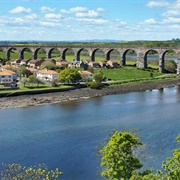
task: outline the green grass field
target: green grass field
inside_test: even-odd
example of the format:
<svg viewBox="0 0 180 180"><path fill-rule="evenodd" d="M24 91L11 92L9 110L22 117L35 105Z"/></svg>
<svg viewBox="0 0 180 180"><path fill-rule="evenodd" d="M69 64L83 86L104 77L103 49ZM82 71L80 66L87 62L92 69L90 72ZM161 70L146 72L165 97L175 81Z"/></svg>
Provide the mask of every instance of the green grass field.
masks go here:
<svg viewBox="0 0 180 180"><path fill-rule="evenodd" d="M149 71L140 69L138 69L135 67L130 67L126 66L126 67L114 69L102 69L102 71L105 77L109 79L116 80L120 80L133 79L148 78L150 77L150 73L153 73L153 77L157 77L162 75L163 74L159 72L154 70L153 72L153 70ZM98 72L98 69L96 69L95 72Z"/></svg>

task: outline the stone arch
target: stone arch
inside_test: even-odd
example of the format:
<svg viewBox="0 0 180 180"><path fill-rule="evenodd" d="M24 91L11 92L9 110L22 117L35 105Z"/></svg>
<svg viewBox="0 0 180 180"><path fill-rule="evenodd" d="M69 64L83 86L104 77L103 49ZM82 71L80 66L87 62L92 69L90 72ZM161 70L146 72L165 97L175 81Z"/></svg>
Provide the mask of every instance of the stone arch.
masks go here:
<svg viewBox="0 0 180 180"><path fill-rule="evenodd" d="M106 60L110 60L111 59L111 55L113 52L114 51L117 55L118 58L119 56L118 60L119 58L120 60L120 53L117 49L113 48L113 49L108 50L106 54Z"/></svg>
<svg viewBox="0 0 180 180"><path fill-rule="evenodd" d="M83 56L87 57L86 56L87 53L89 58L90 57L90 53L88 49L84 48L82 48L78 50L76 56L76 57L78 61L82 60L81 57L81 53L85 52L84 53Z"/></svg>
<svg viewBox="0 0 180 180"><path fill-rule="evenodd" d="M150 67L152 67L154 65L158 65L159 59L159 54L157 50L153 49L148 49L145 53L144 57L145 67L145 68ZM151 62L152 66L148 66L148 60L149 60L153 61ZM156 56L152 55L154 54L158 54Z"/></svg>
<svg viewBox="0 0 180 180"><path fill-rule="evenodd" d="M64 60L68 60L66 59L67 53L66 55L67 51L71 51L73 52L70 52L74 54L74 58L75 57L75 53L73 49L74 48L66 48L62 51L61 58Z"/></svg>
<svg viewBox="0 0 180 180"><path fill-rule="evenodd" d="M102 51L104 55L104 61L105 59L105 54L106 54L103 49L99 48L97 48L93 50L92 53L92 57L91 55L92 61L95 61L96 60L95 55L96 52L98 51Z"/></svg>
<svg viewBox="0 0 180 180"><path fill-rule="evenodd" d="M50 59L52 58L53 52L60 55L57 56L60 58L61 54L59 49L57 48L51 48L47 53L47 58Z"/></svg>
<svg viewBox="0 0 180 180"><path fill-rule="evenodd" d="M11 47L7 50L6 55L6 59L9 60L11 59L11 54L13 50L17 51L17 48L13 47ZM18 58L18 53L16 58L16 56L14 58L18 59L17 58Z"/></svg>
<svg viewBox="0 0 180 180"><path fill-rule="evenodd" d="M34 55L34 59L41 58L41 59L45 59L46 57L46 50L44 48L40 47L36 49L35 48ZM38 54L41 49L43 51L43 55L40 57L38 57Z"/></svg>
<svg viewBox="0 0 180 180"><path fill-rule="evenodd" d="M136 66L137 60L137 53L135 49L133 49L129 48L125 50L122 54L122 64L123 66L127 64L126 61L127 61L127 57L126 56L129 51L133 52L130 54L135 54L135 58L134 56L130 57L129 58L130 61L131 59L132 63L129 64L135 65L133 63L133 60Z"/></svg>
<svg viewBox="0 0 180 180"><path fill-rule="evenodd" d="M167 57L166 58L166 54L170 53L171 54L176 54L177 58L178 56L178 54L175 50L171 49L169 49L165 50L162 54L162 72L163 72L167 71L165 72L175 73L177 69L178 57L176 61L175 60L174 58L169 56ZM176 70L171 69L173 68Z"/></svg>
<svg viewBox="0 0 180 180"><path fill-rule="evenodd" d="M20 52L20 59L24 59L25 58L24 55L26 51L32 54L32 56L27 58L28 59L32 59L33 55L33 53L31 49L27 47L23 48Z"/></svg>

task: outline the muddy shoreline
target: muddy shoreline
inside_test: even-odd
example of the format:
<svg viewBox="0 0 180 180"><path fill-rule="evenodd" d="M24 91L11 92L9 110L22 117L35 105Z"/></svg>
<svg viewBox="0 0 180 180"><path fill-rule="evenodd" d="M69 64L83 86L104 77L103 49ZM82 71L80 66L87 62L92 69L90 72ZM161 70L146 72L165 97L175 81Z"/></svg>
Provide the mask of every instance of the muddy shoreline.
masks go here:
<svg viewBox="0 0 180 180"><path fill-rule="evenodd" d="M137 92L149 90L167 88L169 87L180 86L180 81L179 79L175 79L173 80L157 82L145 82L140 84L132 85L134 84L125 85L121 85L117 87L107 87L100 90L96 90L87 88L72 90L60 92L49 93L33 95L26 95L7 97L1 97L0 100L0 108L11 108L22 107L39 105L46 104L56 103L66 101L76 100L81 99L85 99L107 95L118 94L133 92Z"/></svg>

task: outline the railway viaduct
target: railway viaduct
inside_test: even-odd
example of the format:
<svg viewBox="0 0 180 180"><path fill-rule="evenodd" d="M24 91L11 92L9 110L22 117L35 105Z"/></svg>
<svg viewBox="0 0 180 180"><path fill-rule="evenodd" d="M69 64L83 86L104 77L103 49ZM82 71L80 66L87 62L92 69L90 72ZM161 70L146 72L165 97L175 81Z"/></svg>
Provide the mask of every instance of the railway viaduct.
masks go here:
<svg viewBox="0 0 180 180"><path fill-rule="evenodd" d="M89 60L95 61L95 54L97 50L101 50L104 52L105 60L110 60L110 55L113 50L116 50L119 54L119 62L123 67L126 63L126 54L129 50L133 50L136 54L137 55L136 66L139 68L147 68L147 56L149 52L149 51L154 50L158 53L159 59L159 70L160 72L164 72L165 53L172 49L177 55L178 62L177 63L177 74L180 74L180 47L176 48L172 48L164 47L166 48L150 47L147 48L143 47L129 47L131 48L125 47L117 47L119 46L111 47L85 47L61 46L11 46L13 45L2 46L4 45L0 46L0 50L5 52L6 59L10 59L10 54L12 50L15 50L19 52L19 57L20 59L24 59L24 53L27 49L31 51L33 56L33 59L37 59L38 55L38 51L41 49L44 49L46 56L47 59L50 59L53 50L56 49L60 52L60 58L62 59L66 59L66 52L69 48L73 51L74 55L74 59L78 60L79 61L80 59L81 51L84 50L88 51L89 56Z"/></svg>

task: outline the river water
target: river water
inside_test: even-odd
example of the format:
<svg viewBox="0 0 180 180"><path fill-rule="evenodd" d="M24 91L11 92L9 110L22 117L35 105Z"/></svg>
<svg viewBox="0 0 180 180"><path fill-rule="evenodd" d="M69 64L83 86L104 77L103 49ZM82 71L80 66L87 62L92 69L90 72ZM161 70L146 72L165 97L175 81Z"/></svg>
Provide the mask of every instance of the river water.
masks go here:
<svg viewBox="0 0 180 180"><path fill-rule="evenodd" d="M85 100L66 102L57 104L20 108L0 109L0 161L3 163L19 163L23 165L30 166L36 163L45 163L51 169L58 168L65 173L59 178L65 180L98 180L103 179L98 175L99 169L99 157L96 150L100 143L105 141L109 133L113 130L120 130L124 129L129 130L134 129L138 129L142 142L147 144L147 153L150 159L143 162L145 168L151 167L160 168L162 160L171 155L171 150L178 147L175 139L180 132L180 91L178 87L175 87L162 90L156 90L137 93L132 93L116 95L112 95Z"/></svg>

